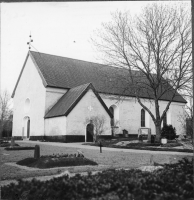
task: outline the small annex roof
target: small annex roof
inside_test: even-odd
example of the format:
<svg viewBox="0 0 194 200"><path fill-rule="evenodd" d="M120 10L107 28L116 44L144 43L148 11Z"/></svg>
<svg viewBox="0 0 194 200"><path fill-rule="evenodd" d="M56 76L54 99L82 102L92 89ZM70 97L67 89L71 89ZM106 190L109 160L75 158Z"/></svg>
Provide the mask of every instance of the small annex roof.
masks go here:
<svg viewBox="0 0 194 200"><path fill-rule="evenodd" d="M111 113L99 95L91 83L88 83L83 85L69 89L69 91L62 96L59 100L48 112L45 116L45 118L50 118L62 116L67 116L77 104L87 92L90 88L93 91L97 98L100 102L108 114L109 114L110 118L112 118L112 114Z"/></svg>
<svg viewBox="0 0 194 200"><path fill-rule="evenodd" d="M128 76L128 70L126 69L104 65L85 61L58 56L42 53L31 51L27 54L31 57L39 73L43 83L45 87L61 88L65 89L69 89L88 83L92 83L96 90L100 93L123 96L135 97L132 86L130 87ZM152 99L154 98L152 93L142 89L139 95L140 98ZM172 99L173 94L173 90L163 94L160 98L160 100L168 101ZM185 99L176 91L173 102L187 103ZM143 79L142 75L137 71L133 71L134 79L139 79L141 82ZM14 98L15 91L25 65L25 62L19 77L12 95Z"/></svg>

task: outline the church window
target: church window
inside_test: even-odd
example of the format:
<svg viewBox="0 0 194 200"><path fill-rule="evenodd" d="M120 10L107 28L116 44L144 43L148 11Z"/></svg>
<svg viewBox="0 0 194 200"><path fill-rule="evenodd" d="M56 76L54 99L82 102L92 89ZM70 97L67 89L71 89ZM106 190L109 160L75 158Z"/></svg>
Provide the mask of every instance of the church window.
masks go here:
<svg viewBox="0 0 194 200"><path fill-rule="evenodd" d="M141 109L141 127L145 127L145 110L143 109Z"/></svg>
<svg viewBox="0 0 194 200"><path fill-rule="evenodd" d="M111 120L111 126L119 126L119 107L118 106L114 104L115 105L111 105L109 108L110 113L111 112L113 116Z"/></svg>
<svg viewBox="0 0 194 200"><path fill-rule="evenodd" d="M109 109L109 110L111 113L113 117L112 116L111 122L111 126L114 126L114 108L111 106Z"/></svg>
<svg viewBox="0 0 194 200"><path fill-rule="evenodd" d="M25 101L24 110L26 114L30 109L30 101L28 97Z"/></svg>
<svg viewBox="0 0 194 200"><path fill-rule="evenodd" d="M163 120L163 126L167 125L167 114L165 113Z"/></svg>

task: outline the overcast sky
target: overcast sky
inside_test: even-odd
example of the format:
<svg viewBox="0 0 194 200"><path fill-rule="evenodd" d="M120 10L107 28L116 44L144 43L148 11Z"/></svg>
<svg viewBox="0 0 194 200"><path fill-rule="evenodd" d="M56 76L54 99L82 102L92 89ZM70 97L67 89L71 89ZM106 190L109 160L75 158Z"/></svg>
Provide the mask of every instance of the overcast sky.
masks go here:
<svg viewBox="0 0 194 200"><path fill-rule="evenodd" d="M57 3L53 2L45 3L1 3L1 84L1 89L3 90L7 89L11 95L24 62L28 51L27 43L29 39L30 32L34 41L31 45L35 46L30 50L56 55L94 62L100 62L97 58L97 52L94 51L90 40L95 30L101 27L101 23L110 21L111 17L110 13L117 10L122 11L127 11L129 10L132 16L138 14L144 6L145 6L154 2L148 1L142 1L138 2L134 1L121 2L63 2ZM161 3L166 3L170 5L183 3L179 1L175 2L166 1ZM190 2L184 2L185 7L190 7Z"/></svg>

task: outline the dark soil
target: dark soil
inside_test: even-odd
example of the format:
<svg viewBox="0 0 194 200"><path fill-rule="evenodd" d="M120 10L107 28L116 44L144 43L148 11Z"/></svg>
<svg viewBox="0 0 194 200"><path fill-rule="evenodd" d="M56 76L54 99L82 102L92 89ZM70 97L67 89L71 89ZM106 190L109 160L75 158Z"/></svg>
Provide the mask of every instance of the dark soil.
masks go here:
<svg viewBox="0 0 194 200"><path fill-rule="evenodd" d="M178 152L182 152L193 153L193 150L189 149L176 149L169 147L158 148L153 146L154 147L150 146L119 146L113 145L112 148L116 148L129 149L134 149L143 150L158 151L165 151Z"/></svg>
<svg viewBox="0 0 194 200"><path fill-rule="evenodd" d="M41 158L37 159L31 158L27 158L23 160L17 162L16 164L29 167L44 169L47 168L62 167L71 166L75 166L92 165L98 165L97 163L93 161L86 158L80 157L67 157L53 158L48 157L44 158Z"/></svg>

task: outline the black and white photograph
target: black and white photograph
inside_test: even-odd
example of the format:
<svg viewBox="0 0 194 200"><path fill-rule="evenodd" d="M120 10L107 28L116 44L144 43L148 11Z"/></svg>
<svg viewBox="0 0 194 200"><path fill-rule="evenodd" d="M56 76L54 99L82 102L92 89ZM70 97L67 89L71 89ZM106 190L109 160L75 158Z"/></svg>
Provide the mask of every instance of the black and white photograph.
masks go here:
<svg viewBox="0 0 194 200"><path fill-rule="evenodd" d="M0 2L0 144L1 164L0 168L1 184L1 200L7 200L185 200L194 200L194 177L193 96L194 48L191 41L194 36L193 9L192 0L172 1L44 1L40 2L34 1L17 2L11 1Z"/></svg>

